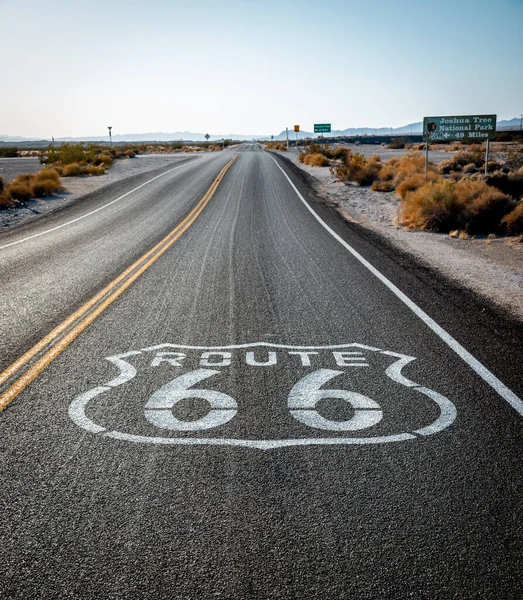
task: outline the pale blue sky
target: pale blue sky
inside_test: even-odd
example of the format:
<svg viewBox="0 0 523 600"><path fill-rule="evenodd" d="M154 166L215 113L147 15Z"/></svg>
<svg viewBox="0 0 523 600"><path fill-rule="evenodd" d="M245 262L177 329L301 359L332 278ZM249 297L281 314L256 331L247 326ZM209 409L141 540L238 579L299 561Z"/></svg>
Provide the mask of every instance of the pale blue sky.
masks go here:
<svg viewBox="0 0 523 600"><path fill-rule="evenodd" d="M193 132L271 134L297 123L309 131L314 122L330 122L334 128L396 126L421 120L424 115L497 113L500 119L518 116L523 110L523 0L191 0L82 0L0 0L0 53L1 59L0 134L30 136L105 135L107 125L113 125L113 133L167 132L188 130Z"/></svg>

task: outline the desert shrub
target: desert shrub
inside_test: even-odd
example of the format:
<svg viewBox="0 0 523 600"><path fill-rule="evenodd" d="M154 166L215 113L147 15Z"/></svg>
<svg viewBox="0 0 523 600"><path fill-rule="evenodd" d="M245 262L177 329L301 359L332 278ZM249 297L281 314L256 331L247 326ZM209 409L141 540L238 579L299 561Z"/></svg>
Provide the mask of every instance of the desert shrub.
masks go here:
<svg viewBox="0 0 523 600"><path fill-rule="evenodd" d="M30 200L33 196L32 189L28 182L21 181L19 182L12 182L8 187L8 193L11 198L16 201L20 202L24 202Z"/></svg>
<svg viewBox="0 0 523 600"><path fill-rule="evenodd" d="M507 167L511 171L517 171L521 168L523 168L523 150L520 148L515 148L508 152L503 166Z"/></svg>
<svg viewBox="0 0 523 600"><path fill-rule="evenodd" d="M467 174L471 174L477 172L478 169L474 163L469 163L463 167L463 173Z"/></svg>
<svg viewBox="0 0 523 600"><path fill-rule="evenodd" d="M378 156L374 156L367 160L365 165L354 173L354 179L359 185L365 186L373 184L379 177L380 172L382 168L381 160Z"/></svg>
<svg viewBox="0 0 523 600"><path fill-rule="evenodd" d="M136 154L133 150L129 149L125 151L124 154L127 158L135 158Z"/></svg>
<svg viewBox="0 0 523 600"><path fill-rule="evenodd" d="M51 179L44 179L39 181L35 181L32 187L32 195L37 198L54 194L60 187L59 183Z"/></svg>
<svg viewBox="0 0 523 600"><path fill-rule="evenodd" d="M337 147L330 152L330 157L334 160L344 160L348 149L343 147Z"/></svg>
<svg viewBox="0 0 523 600"><path fill-rule="evenodd" d="M101 153L103 154L98 154L93 161L95 166L105 165L106 166L110 166L113 162L113 157L109 154Z"/></svg>
<svg viewBox="0 0 523 600"><path fill-rule="evenodd" d="M394 181L395 186L398 186L403 180L412 175L418 173L425 173L425 158L422 153L416 152L409 152L395 162L392 167L395 172ZM433 171L433 167L429 165L429 170Z"/></svg>
<svg viewBox="0 0 523 600"><path fill-rule="evenodd" d="M13 206L14 202L13 201L9 195L4 193L0 193L0 209L8 208L9 207Z"/></svg>
<svg viewBox="0 0 523 600"><path fill-rule="evenodd" d="M287 149L285 145L284 144L280 144L278 147L278 150L281 151L287 151Z"/></svg>
<svg viewBox="0 0 523 600"><path fill-rule="evenodd" d="M18 157L19 153L19 152L18 148L14 147L2 147L4 148L0 148L0 158L11 158Z"/></svg>
<svg viewBox="0 0 523 600"><path fill-rule="evenodd" d="M373 182L371 188L374 191L386 192L390 192L394 191L394 186L392 180L388 180L382 181L381 179Z"/></svg>
<svg viewBox="0 0 523 600"><path fill-rule="evenodd" d="M460 208L453 192L453 185L450 181L441 180L436 182L428 182L411 193L407 194L401 205L400 214L400 222L408 227L441 231L449 231L457 228L457 217Z"/></svg>
<svg viewBox="0 0 523 600"><path fill-rule="evenodd" d="M462 210L459 216L460 228L472 234L495 232L503 218L515 208L516 202L507 195L481 181L463 180L454 185L454 192Z"/></svg>
<svg viewBox="0 0 523 600"><path fill-rule="evenodd" d="M18 176L9 184L4 184L3 189L0 189L0 205L5 207L17 202L25 202L31 199L51 195L61 188L59 174L53 169L44 169L36 174L22 174Z"/></svg>
<svg viewBox="0 0 523 600"><path fill-rule="evenodd" d="M523 202L521 202L509 213L502 219L502 224L506 229L507 232L512 235L523 234Z"/></svg>
<svg viewBox="0 0 523 600"><path fill-rule="evenodd" d="M281 141L268 141L266 142L265 143L265 148L269 150L279 150L282 143Z"/></svg>
<svg viewBox="0 0 523 600"><path fill-rule="evenodd" d="M509 174L499 171L489 175L486 181L489 185L494 187L516 199L523 197L523 167L519 172Z"/></svg>
<svg viewBox="0 0 523 600"><path fill-rule="evenodd" d="M12 205L12 203L13 203L11 199L5 191L5 185L4 181L2 177L0 177L0 208L5 208Z"/></svg>
<svg viewBox="0 0 523 600"><path fill-rule="evenodd" d="M51 164L60 163L61 165L65 165L83 162L85 159L85 154L83 144L64 144L57 148L51 148L47 155L46 164Z"/></svg>
<svg viewBox="0 0 523 600"><path fill-rule="evenodd" d="M381 160L377 154L368 159L359 153L355 153L345 150L343 156L344 160L331 166L330 172L340 181L354 181L362 186L369 185L376 181L382 168Z"/></svg>
<svg viewBox="0 0 523 600"><path fill-rule="evenodd" d="M85 168L85 173L88 175L93 176L97 176L104 175L106 171L104 166L102 165L94 166L96 165L87 165Z"/></svg>
<svg viewBox="0 0 523 600"><path fill-rule="evenodd" d="M60 177L58 171L49 168L45 168L33 175L36 181L55 181L59 186L60 182Z"/></svg>
<svg viewBox="0 0 523 600"><path fill-rule="evenodd" d="M66 177L75 176L79 176L85 174L85 166L77 162L75 163L67 164L61 168L61 172L62 176Z"/></svg>
<svg viewBox="0 0 523 600"><path fill-rule="evenodd" d="M514 209L515 203L510 197L491 187L482 181L462 180L455 183L442 179L430 181L410 192L406 192L401 206L400 217L402 223L410 227L446 232L456 229L464 230L472 234L497 232L500 228L500 223L504 217Z"/></svg>
<svg viewBox="0 0 523 600"><path fill-rule="evenodd" d="M413 192L427 183L428 180L434 182L438 179L437 175L433 173L429 173L428 179L421 173L415 173L406 177L399 183L395 189L397 194L403 199L405 198L407 194Z"/></svg>
<svg viewBox="0 0 523 600"><path fill-rule="evenodd" d="M303 158L301 162L310 166L317 167L324 167L330 165L330 160L324 155L320 153L314 152L316 153L304 153Z"/></svg>
<svg viewBox="0 0 523 600"><path fill-rule="evenodd" d="M479 169L485 166L485 150L482 146L476 145L471 145L465 150L459 150L451 159L441 162L439 168L441 174L449 174L453 172L459 172L463 171L467 168L469 173L473 172L472 167Z"/></svg>
<svg viewBox="0 0 523 600"><path fill-rule="evenodd" d="M390 149L404 149L406 144L406 139L404 138L398 138L394 140L393 140L389 143L387 147Z"/></svg>

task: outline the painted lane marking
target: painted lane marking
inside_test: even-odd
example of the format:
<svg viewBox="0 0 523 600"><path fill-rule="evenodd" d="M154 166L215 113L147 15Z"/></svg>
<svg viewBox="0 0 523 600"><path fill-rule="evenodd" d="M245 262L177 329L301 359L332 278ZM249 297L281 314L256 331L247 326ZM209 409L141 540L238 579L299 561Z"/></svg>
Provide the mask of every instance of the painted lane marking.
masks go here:
<svg viewBox="0 0 523 600"><path fill-rule="evenodd" d="M309 347L258 342L256 343L214 347L162 344L105 358L120 371L115 378L75 397L69 407L69 416L76 425L92 434L123 441L145 444L186 445L225 445L269 450L282 447L312 445L375 444L414 440L439 433L453 424L457 415L456 407L448 398L403 376L402 370L416 358L355 343L337 345ZM350 433L379 426L386 412L376 401L361 393L344 389L339 384L339 389L324 387L334 378L346 375L345 385L362 385L362 381L352 380L350 368L345 371L319 368L301 361L301 370L315 369L301 377L289 392L285 408L291 416L303 425L306 437L294 439L248 439L205 437L207 430L227 426L239 411L237 402L232 396L213 389L191 388L208 378L224 373L231 366L249 369L256 374L261 365L247 360L247 349L262 347L281 349L292 367L297 368L295 358L305 349L319 361L333 361L337 352L332 350L346 349L346 354L359 354L355 349L366 351L370 358L383 356L395 359L392 364L376 365L380 373L386 376L385 381L405 388L414 399L412 411L427 410L427 398L434 408L428 413L433 422L421 427L417 423L407 431L364 437L346 437ZM124 414L128 423L126 407L130 404L141 412L150 426L167 431L165 437L120 431L94 422L87 414L100 400L114 402L113 389L125 385L126 391L120 391L118 403L123 402ZM155 372L154 376L171 376L173 366L177 376L162 386L141 404L140 398L126 387L138 376L137 364L131 364L128 359L135 360ZM207 414L195 420L178 419L172 412L180 402L192 402L194 398L207 402ZM341 399L353 413L341 420L333 420L322 415L321 402ZM183 360L188 357L186 353L169 353L177 356L172 361L164 360L166 347L194 351L190 363L195 366L214 357L220 359L212 364L225 370L184 367ZM390 395L381 400L394 409L397 390L394 386ZM310 437L310 428L333 433L333 437ZM260 367L265 368L268 374L274 373L271 360ZM201 437L183 437L184 433L198 433ZM227 384L227 377L216 382L219 387ZM106 405L103 414L111 414L110 405ZM235 356L228 350L240 350ZM139 418L136 423L139 428L143 426ZM426 398L421 403L418 394ZM144 381L138 380L140 390ZM341 432L345 437L334 437ZM246 402L242 399L243 411Z"/></svg>
<svg viewBox="0 0 523 600"><path fill-rule="evenodd" d="M161 256L173 245L194 222L214 195L223 178L236 159L236 154L220 172L204 196L185 218L182 222L175 227L167 236L120 275L82 307L63 322L4 371L0 376L0 386L12 381L9 387L0 394L0 410L2 410L53 360L112 303ZM20 374L21 370L34 359L38 359L26 371Z"/></svg>
<svg viewBox="0 0 523 600"><path fill-rule="evenodd" d="M275 158L269 155L307 209L320 224L325 229L347 250L364 266L374 275L416 315L446 344L493 389L523 417L523 401L499 379L484 366L455 339L440 326L416 304L351 246L330 228L316 213L309 205Z"/></svg>
<svg viewBox="0 0 523 600"><path fill-rule="evenodd" d="M189 161L179 166L169 170L147 181L112 201L98 208L72 220L36 234L31 235L16 241L0 246L0 250L19 244L55 231L70 225L86 218L116 203L152 182L164 176L187 166L193 164L194 160L189 160Z"/></svg>

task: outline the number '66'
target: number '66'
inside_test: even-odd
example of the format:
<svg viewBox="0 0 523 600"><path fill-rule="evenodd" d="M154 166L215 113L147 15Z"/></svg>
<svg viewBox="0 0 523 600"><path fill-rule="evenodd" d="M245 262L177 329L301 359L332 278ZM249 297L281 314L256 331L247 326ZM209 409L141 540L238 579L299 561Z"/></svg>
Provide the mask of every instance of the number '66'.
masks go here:
<svg viewBox="0 0 523 600"><path fill-rule="evenodd" d="M210 429L224 424L234 418L238 409L236 400L227 394L218 391L206 389L189 389L204 380L219 374L220 370L198 369L175 378L155 392L148 401L145 408L146 419L156 427L177 431L193 431ZM373 426L380 422L383 416L383 412L375 401L359 393L340 389L320 389L324 384L343 373L337 370L319 369L305 376L294 385L288 396L288 407L291 415L303 424L317 429L335 431L357 431ZM207 401L210 408L206 415L196 420L188 421L177 419L171 410L183 399L198 398ZM336 399L345 401L353 408L354 414L349 420L337 421L324 418L317 410L318 401L327 399Z"/></svg>

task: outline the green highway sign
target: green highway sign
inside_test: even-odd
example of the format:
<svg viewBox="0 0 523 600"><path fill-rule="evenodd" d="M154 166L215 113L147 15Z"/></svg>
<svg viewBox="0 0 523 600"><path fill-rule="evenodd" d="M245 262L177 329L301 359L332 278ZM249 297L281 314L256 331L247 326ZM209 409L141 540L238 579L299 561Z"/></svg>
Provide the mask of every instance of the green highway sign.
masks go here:
<svg viewBox="0 0 523 600"><path fill-rule="evenodd" d="M425 117L423 121L423 135L425 140L472 140L476 139L481 140L493 138L496 132L496 127L497 115L475 115L473 116L465 116Z"/></svg>
<svg viewBox="0 0 523 600"><path fill-rule="evenodd" d="M331 124L314 124L314 133L330 133L331 131Z"/></svg>

